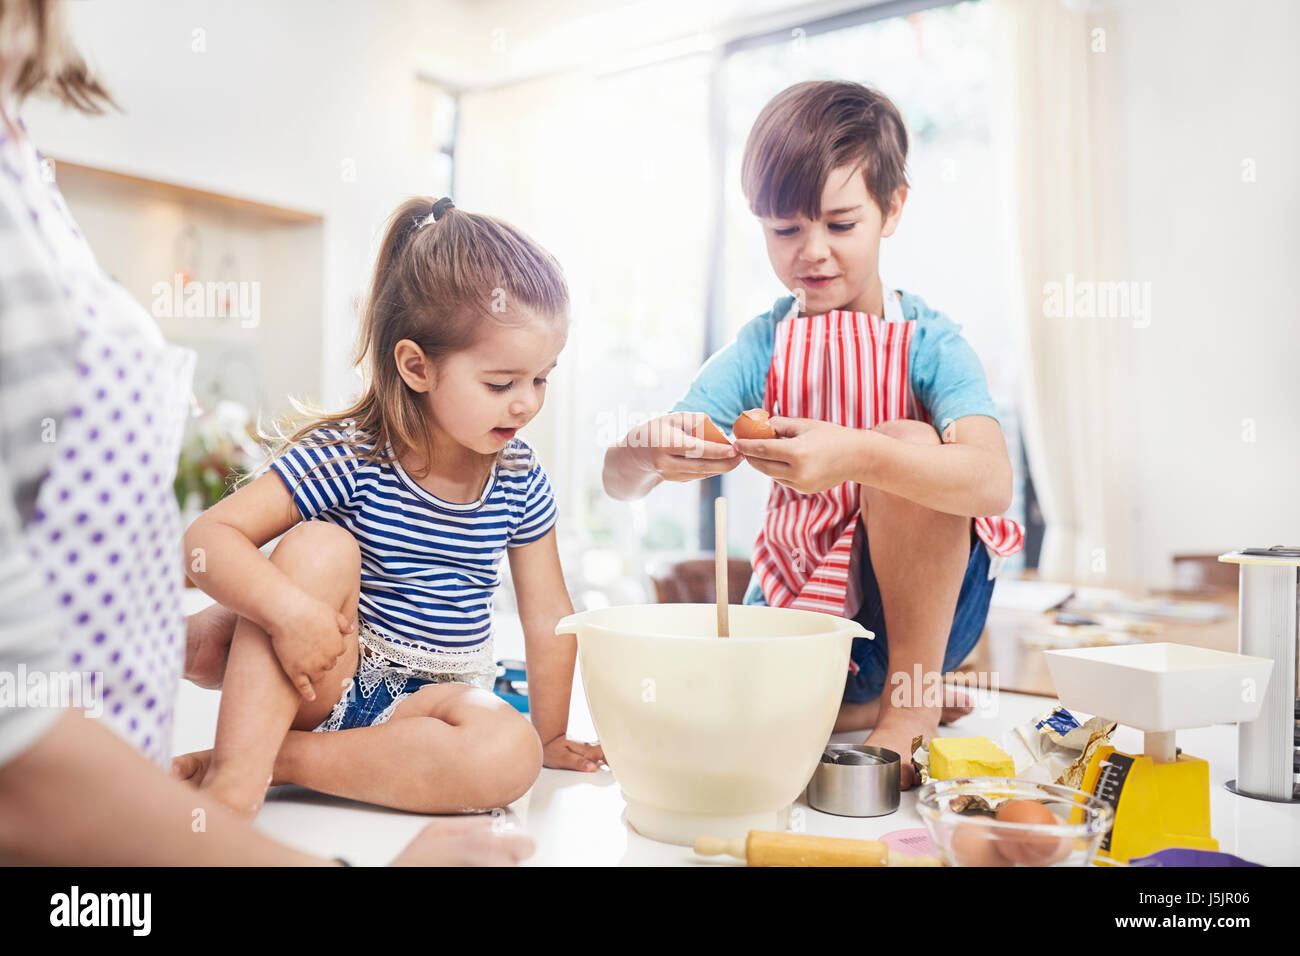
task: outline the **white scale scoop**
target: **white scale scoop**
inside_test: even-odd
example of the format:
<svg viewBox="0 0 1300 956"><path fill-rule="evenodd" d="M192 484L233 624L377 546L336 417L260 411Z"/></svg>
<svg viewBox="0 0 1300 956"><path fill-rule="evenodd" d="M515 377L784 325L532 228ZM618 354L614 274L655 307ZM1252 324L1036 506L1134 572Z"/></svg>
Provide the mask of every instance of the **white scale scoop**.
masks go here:
<svg viewBox="0 0 1300 956"><path fill-rule="evenodd" d="M1218 724L1254 721L1259 715L1274 661L1268 659L1173 643L1151 643L1049 651L1044 652L1060 701L1066 708L1108 718L1144 732L1144 754L1161 763L1175 760L1174 731Z"/></svg>

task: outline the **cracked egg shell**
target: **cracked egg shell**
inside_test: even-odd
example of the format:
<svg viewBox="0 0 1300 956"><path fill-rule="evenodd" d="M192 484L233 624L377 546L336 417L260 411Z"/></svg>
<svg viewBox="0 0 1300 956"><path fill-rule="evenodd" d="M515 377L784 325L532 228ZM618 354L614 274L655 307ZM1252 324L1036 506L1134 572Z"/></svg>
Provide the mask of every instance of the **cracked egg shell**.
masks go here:
<svg viewBox="0 0 1300 956"><path fill-rule="evenodd" d="M701 419L695 427L693 433L696 438L709 442L729 445L730 443L725 436L707 416Z"/></svg>
<svg viewBox="0 0 1300 956"><path fill-rule="evenodd" d="M770 417L768 412L760 408L745 411L738 417L733 426L733 433L737 439L769 439L777 437L769 422Z"/></svg>

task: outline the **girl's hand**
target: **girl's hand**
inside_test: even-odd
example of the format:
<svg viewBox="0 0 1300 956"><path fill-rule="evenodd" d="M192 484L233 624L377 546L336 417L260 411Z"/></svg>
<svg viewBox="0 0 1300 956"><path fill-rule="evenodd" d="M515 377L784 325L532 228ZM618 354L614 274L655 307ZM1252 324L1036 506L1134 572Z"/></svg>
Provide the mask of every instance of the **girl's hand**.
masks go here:
<svg viewBox="0 0 1300 956"><path fill-rule="evenodd" d="M513 831L513 822L508 817L494 815L490 817L478 816L433 821L423 828L401 853L391 861L390 866L514 866L534 853L534 842L529 836Z"/></svg>
<svg viewBox="0 0 1300 956"><path fill-rule="evenodd" d="M600 764L605 762L602 748L598 744L590 744L569 739L566 735L559 735L544 745L544 767L555 769L565 769L586 772L594 772L600 769Z"/></svg>
<svg viewBox="0 0 1300 956"><path fill-rule="evenodd" d="M317 697L313 684L319 681L331 670L346 648L344 637L355 630L355 624L340 612L304 592L300 592L290 602L286 611L279 615L269 630L274 651L285 673L305 700L312 701Z"/></svg>
<svg viewBox="0 0 1300 956"><path fill-rule="evenodd" d="M736 440L735 446L754 468L783 485L803 494L814 494L837 486L853 478L853 456L860 453L860 430L816 420L773 417L768 422L779 437L772 439Z"/></svg>
<svg viewBox="0 0 1300 956"><path fill-rule="evenodd" d="M621 443L635 451L638 464L645 470L655 473L663 480L681 482L696 480L730 472L744 459L729 445L705 441L694 436L694 429L707 417L704 413L678 412L656 418L630 431Z"/></svg>

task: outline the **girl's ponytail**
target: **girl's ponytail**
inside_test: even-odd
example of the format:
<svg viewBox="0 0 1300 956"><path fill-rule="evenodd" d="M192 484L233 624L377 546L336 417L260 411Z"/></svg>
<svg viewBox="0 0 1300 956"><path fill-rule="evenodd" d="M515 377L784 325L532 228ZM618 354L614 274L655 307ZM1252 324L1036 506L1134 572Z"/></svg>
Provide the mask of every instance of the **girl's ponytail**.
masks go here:
<svg viewBox="0 0 1300 956"><path fill-rule="evenodd" d="M371 298L379 291L385 279L397 274L396 264L400 255L409 245L412 238L430 219L435 202L423 197L413 197L403 202L390 216L386 223L375 264L370 287Z"/></svg>

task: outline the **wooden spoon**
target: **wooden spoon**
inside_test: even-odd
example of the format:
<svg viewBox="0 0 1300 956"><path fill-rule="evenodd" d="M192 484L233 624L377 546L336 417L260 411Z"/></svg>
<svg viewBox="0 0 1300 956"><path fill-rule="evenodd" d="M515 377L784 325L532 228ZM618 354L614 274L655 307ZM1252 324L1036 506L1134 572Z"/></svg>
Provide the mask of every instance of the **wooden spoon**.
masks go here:
<svg viewBox="0 0 1300 956"><path fill-rule="evenodd" d="M729 637L729 596L726 521L726 500L724 496L720 496L715 499L715 580L717 611L717 637Z"/></svg>

